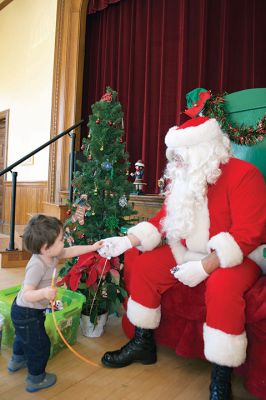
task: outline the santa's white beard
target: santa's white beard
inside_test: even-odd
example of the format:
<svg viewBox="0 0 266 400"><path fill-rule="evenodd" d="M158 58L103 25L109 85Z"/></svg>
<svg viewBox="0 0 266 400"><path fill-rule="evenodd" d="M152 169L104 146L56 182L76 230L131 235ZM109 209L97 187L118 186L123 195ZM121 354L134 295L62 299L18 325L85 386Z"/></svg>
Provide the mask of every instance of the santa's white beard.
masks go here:
<svg viewBox="0 0 266 400"><path fill-rule="evenodd" d="M162 223L164 232L166 232L167 237L170 242L174 240L185 239L189 237L193 230L196 218L196 214L206 209L207 185L215 183L219 177L221 172L219 168L220 164L228 162L230 155L230 143L227 137L223 136L221 138L217 138L212 141L195 146L177 148L173 150L167 150L167 156L169 160L165 172L165 176L170 182L166 190L167 199L166 204L167 213L165 218Z"/></svg>

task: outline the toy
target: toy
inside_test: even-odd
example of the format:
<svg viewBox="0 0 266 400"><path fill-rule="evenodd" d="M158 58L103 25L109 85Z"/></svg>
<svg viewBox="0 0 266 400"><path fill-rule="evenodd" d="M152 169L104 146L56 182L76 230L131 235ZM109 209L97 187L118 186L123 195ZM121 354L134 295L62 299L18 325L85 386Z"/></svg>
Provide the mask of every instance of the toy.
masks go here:
<svg viewBox="0 0 266 400"><path fill-rule="evenodd" d="M133 177L135 177L135 179L133 183L135 186L137 195L141 195L144 194L144 186L148 184L144 182L144 169L145 165L143 161L140 158L135 164L135 172L130 174Z"/></svg>

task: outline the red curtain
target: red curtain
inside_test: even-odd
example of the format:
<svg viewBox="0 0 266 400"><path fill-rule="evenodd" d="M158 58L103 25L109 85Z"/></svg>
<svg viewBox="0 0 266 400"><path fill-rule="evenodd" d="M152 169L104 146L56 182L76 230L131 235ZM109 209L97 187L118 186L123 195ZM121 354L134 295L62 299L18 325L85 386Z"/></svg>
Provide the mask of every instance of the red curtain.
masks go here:
<svg viewBox="0 0 266 400"><path fill-rule="evenodd" d="M88 9L88 14L90 14L94 13L98 11L100 11L108 7L109 4L111 4L119 2L121 0L89 0Z"/></svg>
<svg viewBox="0 0 266 400"><path fill-rule="evenodd" d="M118 91L125 115L124 122L127 147L133 167L136 160L142 158L145 163L145 179L148 184L147 194L157 192L157 181L163 172L166 163L164 138L166 133L171 126L182 123L186 118L182 113L185 107L185 94L196 87L211 89L213 93L230 92L256 87L266 87L266 35L265 30L266 0L123 0L110 5L102 11L87 16L86 52L84 74L83 107L83 117L92 112L90 106L101 97L107 85Z"/></svg>

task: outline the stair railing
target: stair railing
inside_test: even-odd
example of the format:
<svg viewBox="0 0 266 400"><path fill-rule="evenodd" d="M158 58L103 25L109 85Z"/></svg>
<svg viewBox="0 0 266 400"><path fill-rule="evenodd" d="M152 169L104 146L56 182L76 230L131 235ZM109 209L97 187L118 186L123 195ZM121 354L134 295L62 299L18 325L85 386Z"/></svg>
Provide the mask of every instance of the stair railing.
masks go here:
<svg viewBox="0 0 266 400"><path fill-rule="evenodd" d="M74 130L86 122L87 122L87 119L83 119L76 123L66 130L55 136L51 139L37 148L26 155L11 165L0 172L0 177L9 172L13 173L12 174L12 182L11 199L10 222L10 236L9 245L6 251L14 251L15 239L15 222L16 200L16 193L17 177L18 173L12 170L17 166L51 144L64 136L68 134L71 138L70 164L69 169L69 199L72 203L73 197L73 191L72 182L75 165L75 142L76 136L75 132L71 132Z"/></svg>

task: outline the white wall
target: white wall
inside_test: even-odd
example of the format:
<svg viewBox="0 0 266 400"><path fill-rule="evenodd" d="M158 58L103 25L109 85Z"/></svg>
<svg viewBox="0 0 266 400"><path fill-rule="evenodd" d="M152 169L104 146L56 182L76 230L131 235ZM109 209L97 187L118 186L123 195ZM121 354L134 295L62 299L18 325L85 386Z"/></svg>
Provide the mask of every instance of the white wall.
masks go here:
<svg viewBox="0 0 266 400"><path fill-rule="evenodd" d="M57 0L15 0L0 11L0 111L10 109L8 151L8 166L50 139L51 105L55 36ZM14 170L18 172L18 181L43 181L48 179L48 162L49 152L48 148L34 156L34 165L17 166ZM7 179L11 180L11 174L8 172Z"/></svg>

